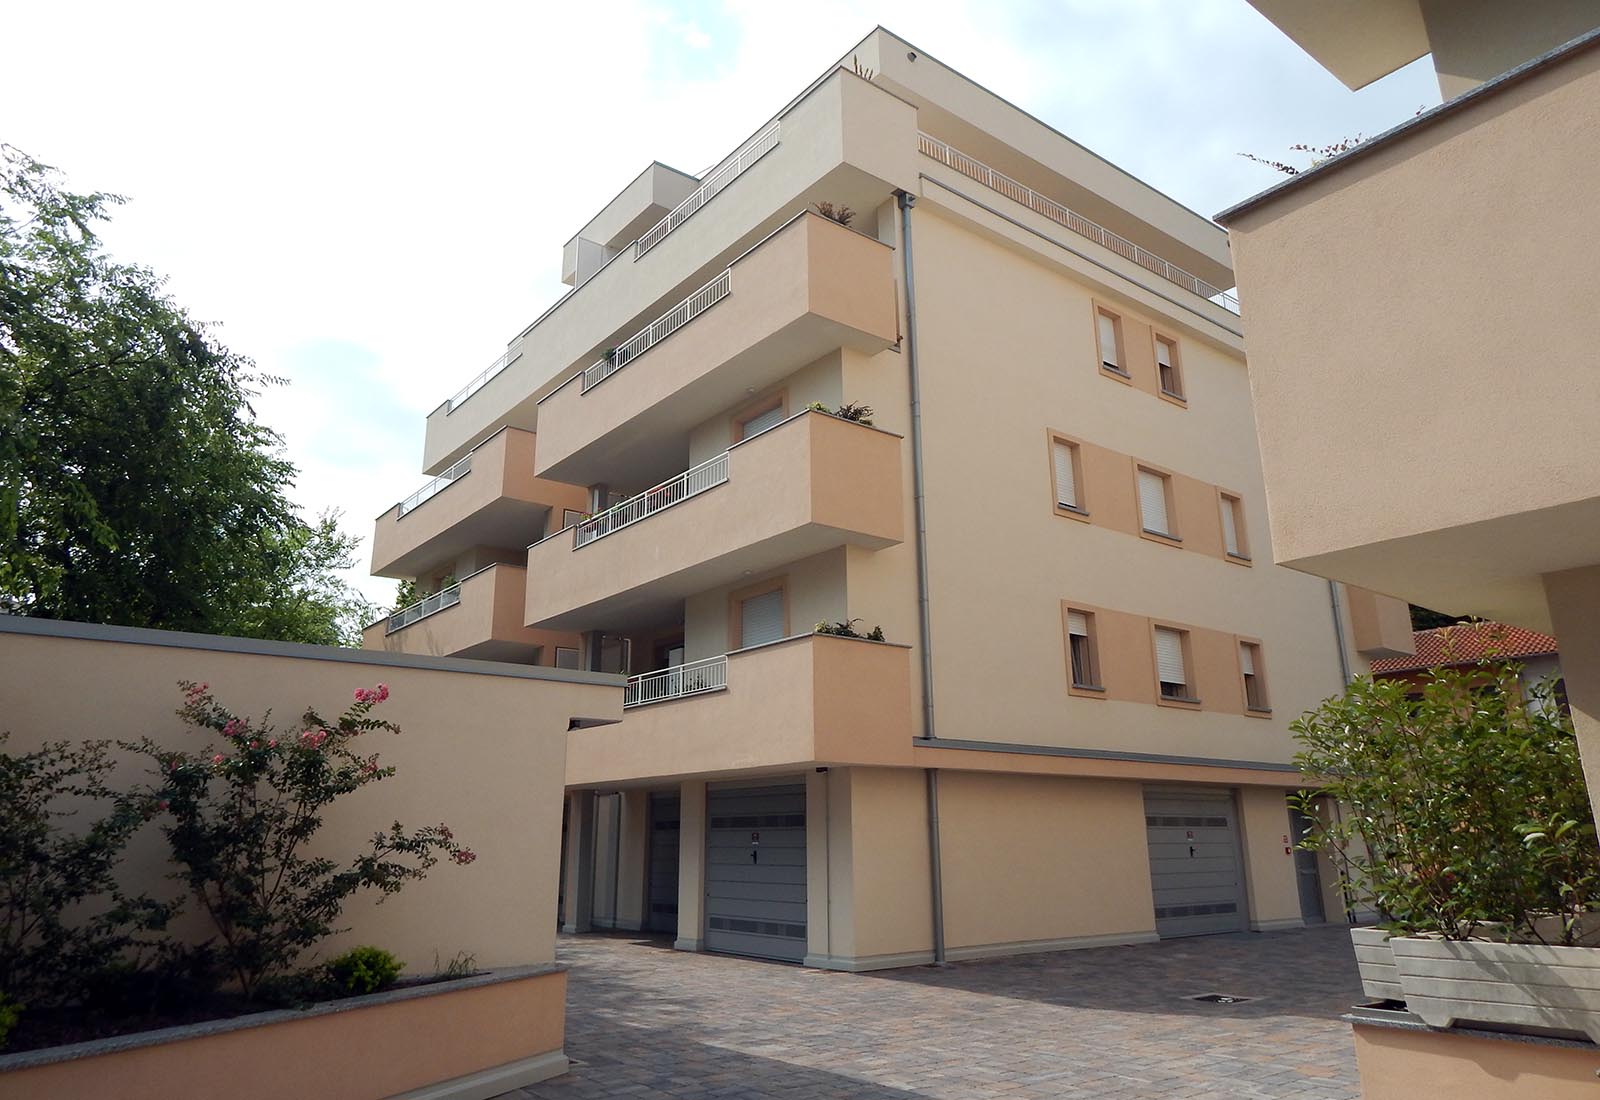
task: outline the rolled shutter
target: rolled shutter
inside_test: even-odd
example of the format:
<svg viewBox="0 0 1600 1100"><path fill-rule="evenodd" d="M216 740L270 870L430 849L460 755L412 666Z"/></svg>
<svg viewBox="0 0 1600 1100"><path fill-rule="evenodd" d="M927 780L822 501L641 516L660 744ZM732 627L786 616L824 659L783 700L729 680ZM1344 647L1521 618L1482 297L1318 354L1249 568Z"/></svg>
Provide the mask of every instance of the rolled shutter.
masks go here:
<svg viewBox="0 0 1600 1100"><path fill-rule="evenodd" d="M1171 368L1172 364L1171 345L1164 340L1158 339L1156 342L1156 358L1159 366Z"/></svg>
<svg viewBox="0 0 1600 1100"><path fill-rule="evenodd" d="M1247 643L1240 643L1240 664L1242 672L1246 675L1255 675L1255 670L1253 656L1253 646Z"/></svg>
<svg viewBox="0 0 1600 1100"><path fill-rule="evenodd" d="M741 604L741 646L747 647L779 640L784 636L784 593L780 588L743 600Z"/></svg>
<svg viewBox="0 0 1600 1100"><path fill-rule="evenodd" d="M1155 638L1158 678L1159 682L1186 685L1181 636L1177 631L1165 628L1155 628Z"/></svg>
<svg viewBox="0 0 1600 1100"><path fill-rule="evenodd" d="M779 405L748 420L742 426L741 439L748 439L776 425L786 419L785 410Z"/></svg>
<svg viewBox="0 0 1600 1100"><path fill-rule="evenodd" d="M1236 556L1240 556L1240 549L1235 515L1236 503L1234 499L1224 496L1221 500L1221 516L1225 542L1225 548L1228 553Z"/></svg>
<svg viewBox="0 0 1600 1100"><path fill-rule="evenodd" d="M1087 637L1087 619L1084 613L1077 611L1068 611L1068 631L1070 635Z"/></svg>
<svg viewBox="0 0 1600 1100"><path fill-rule="evenodd" d="M1056 440L1053 445L1053 455L1057 503L1062 505L1075 508L1079 507L1075 478L1072 446Z"/></svg>
<svg viewBox="0 0 1600 1100"><path fill-rule="evenodd" d="M1121 368L1119 349L1117 341L1116 325L1113 318L1103 313L1097 313L1100 348L1103 362L1108 365Z"/></svg>
<svg viewBox="0 0 1600 1100"><path fill-rule="evenodd" d="M1138 473L1139 499L1142 525L1145 530L1163 534L1171 534L1167 509L1165 477L1142 469Z"/></svg>

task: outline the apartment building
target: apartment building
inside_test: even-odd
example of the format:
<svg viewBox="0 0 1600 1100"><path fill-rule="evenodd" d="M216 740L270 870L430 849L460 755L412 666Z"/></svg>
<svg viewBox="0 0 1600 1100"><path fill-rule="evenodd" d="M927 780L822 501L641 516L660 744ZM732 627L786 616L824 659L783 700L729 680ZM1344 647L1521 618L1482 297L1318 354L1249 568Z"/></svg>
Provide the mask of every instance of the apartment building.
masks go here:
<svg viewBox="0 0 1600 1100"><path fill-rule="evenodd" d="M379 518L372 568L439 590L368 631L367 645L628 673L623 720L569 734L563 926L657 930L679 946L855 969L1344 919L1315 863L1291 851L1292 718L1333 693L1365 658L1409 651L1404 606L1273 565L1234 281L1223 231L903 40L877 28L700 179L652 163L565 244L569 292L511 341L504 355L427 418L424 490Z"/></svg>

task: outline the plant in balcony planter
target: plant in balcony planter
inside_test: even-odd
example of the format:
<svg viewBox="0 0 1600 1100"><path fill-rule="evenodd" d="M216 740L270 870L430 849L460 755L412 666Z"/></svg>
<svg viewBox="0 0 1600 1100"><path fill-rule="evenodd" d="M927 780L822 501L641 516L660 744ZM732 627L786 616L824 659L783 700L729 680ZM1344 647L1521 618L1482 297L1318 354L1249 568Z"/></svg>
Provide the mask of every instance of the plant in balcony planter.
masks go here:
<svg viewBox="0 0 1600 1100"><path fill-rule="evenodd" d="M880 641L886 640L881 626L875 626L870 632L863 634L855 629L854 624L860 622L860 618L853 618L848 620L836 622L821 621L816 624L814 630L815 634Z"/></svg>
<svg viewBox="0 0 1600 1100"><path fill-rule="evenodd" d="M396 821L343 860L307 852L321 832L325 811L343 797L395 774L394 768L380 765L378 755L358 752L359 738L377 733L400 734L397 726L370 713L389 696L387 686L357 689L352 705L331 721L308 709L293 731L233 715L214 698L205 684L184 683L180 716L194 728L220 735L222 742L194 752L171 751L148 738L127 746L152 760L156 779L145 793L155 803L179 878L217 933L212 947L247 999L270 994L280 982L291 999L302 995L293 970L303 955L336 930L345 900L360 890L376 890L386 898L425 874L443 857L464 865L477 858L442 823L409 830Z"/></svg>
<svg viewBox="0 0 1600 1100"><path fill-rule="evenodd" d="M813 204L813 208L822 216L843 226L848 227L857 213L847 206L841 204L837 206L830 201L821 201Z"/></svg>
<svg viewBox="0 0 1600 1100"><path fill-rule="evenodd" d="M874 411L871 406L851 403L846 403L835 409L831 409L825 404L821 402L813 402L806 407L812 411L820 412L837 418L867 426L873 426L872 416Z"/></svg>
<svg viewBox="0 0 1600 1100"><path fill-rule="evenodd" d="M1370 930L1355 930L1365 981L1397 983L1411 1011L1438 1027L1460 1020L1557 1028L1600 1037L1600 1012L1574 1008L1573 985L1593 991L1591 1003L1600 1004L1600 951L1586 946L1593 911L1600 906L1600 851L1569 715L1547 682L1524 691L1515 663L1485 662L1429 672L1418 698L1411 684L1363 679L1294 723L1300 771L1319 778L1318 789L1299 795L1300 807L1314 823L1302 844L1331 855L1348 897L1380 914L1394 968L1384 974L1382 948ZM1482 1001L1462 1000L1467 987L1484 991ZM1562 968L1559 981L1545 977L1556 964Z"/></svg>

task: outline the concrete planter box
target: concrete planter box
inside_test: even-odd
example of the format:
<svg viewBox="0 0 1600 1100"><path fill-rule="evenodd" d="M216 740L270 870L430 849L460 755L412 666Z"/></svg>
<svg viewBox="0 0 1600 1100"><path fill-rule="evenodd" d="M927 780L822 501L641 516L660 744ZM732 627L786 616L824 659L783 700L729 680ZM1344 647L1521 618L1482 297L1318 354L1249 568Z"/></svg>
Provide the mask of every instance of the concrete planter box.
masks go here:
<svg viewBox="0 0 1600 1100"><path fill-rule="evenodd" d="M0 1056L0 1095L55 1100L114 1095L119 1100L170 1100L175 1096L225 1096L233 1100L383 1100L481 1100L564 1072L568 1064L563 1052L565 969L551 965L494 971L457 980L410 987L293 1010L283 1010Z"/></svg>
<svg viewBox="0 0 1600 1100"><path fill-rule="evenodd" d="M1390 942L1390 932L1374 927L1357 927L1350 930L1364 993L1369 997L1381 1000L1403 1000L1403 995L1398 971Z"/></svg>
<svg viewBox="0 0 1600 1100"><path fill-rule="evenodd" d="M1432 937L1393 937L1389 942L1398 970L1403 997L1408 1009L1430 1026L1440 1028L1475 1023L1551 1029L1587 1035L1591 1041L1600 1042L1600 949L1481 941L1449 941Z"/></svg>

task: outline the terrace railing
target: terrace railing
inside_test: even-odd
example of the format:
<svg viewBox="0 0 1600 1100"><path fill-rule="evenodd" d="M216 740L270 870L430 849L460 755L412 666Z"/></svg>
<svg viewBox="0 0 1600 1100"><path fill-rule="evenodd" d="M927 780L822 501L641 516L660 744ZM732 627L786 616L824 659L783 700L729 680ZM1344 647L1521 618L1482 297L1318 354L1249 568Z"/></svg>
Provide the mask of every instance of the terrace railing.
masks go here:
<svg viewBox="0 0 1600 1100"><path fill-rule="evenodd" d="M691 216L753 164L779 144L780 122L775 122L715 169L711 171L697 189L675 207L667 216L640 236L634 246L635 259L641 257Z"/></svg>
<svg viewBox="0 0 1600 1100"><path fill-rule="evenodd" d="M461 585L457 583L427 597L391 615L388 620L386 634L391 634L429 616L459 603Z"/></svg>
<svg viewBox="0 0 1600 1100"><path fill-rule="evenodd" d="M397 519L404 516L471 471L473 454L470 452L448 469L428 482L420 489L397 504Z"/></svg>
<svg viewBox="0 0 1600 1100"><path fill-rule="evenodd" d="M618 504L576 525L574 529L574 549L579 548L727 481L729 454L725 452L648 490Z"/></svg>
<svg viewBox="0 0 1600 1100"><path fill-rule="evenodd" d="M625 686L624 709L725 689L727 685L727 655L721 655L658 671L630 677Z"/></svg>
<svg viewBox="0 0 1600 1100"><path fill-rule="evenodd" d="M603 358L584 371L581 386L583 393L607 378L730 294L731 273L730 269L723 271L703 287L665 313Z"/></svg>
<svg viewBox="0 0 1600 1100"><path fill-rule="evenodd" d="M448 403L450 412L465 402L507 367L522 356L520 344L514 348L509 348L487 368L449 399Z"/></svg>
<svg viewBox="0 0 1600 1100"><path fill-rule="evenodd" d="M1239 302L1236 296L1201 279L1136 244L1074 212L1068 208L925 133L919 133L919 148L922 153L1076 233L1108 249L1171 282L1236 314L1240 312Z"/></svg>

